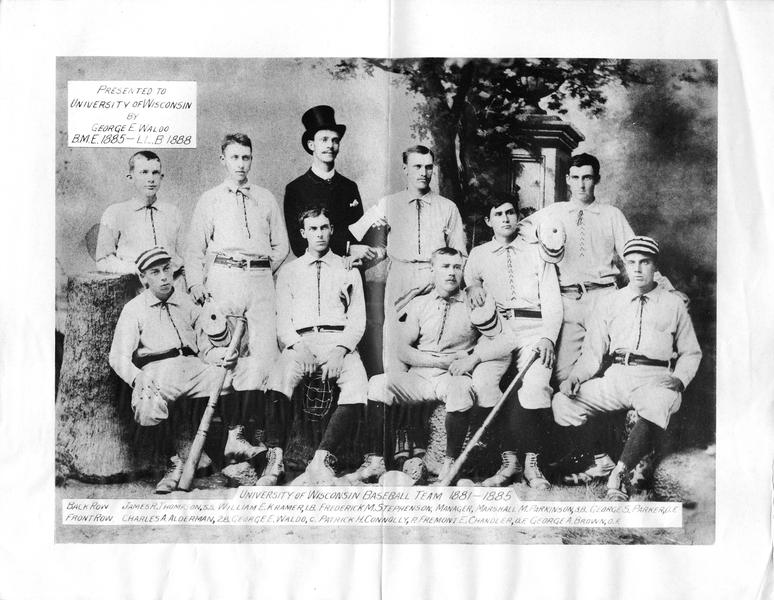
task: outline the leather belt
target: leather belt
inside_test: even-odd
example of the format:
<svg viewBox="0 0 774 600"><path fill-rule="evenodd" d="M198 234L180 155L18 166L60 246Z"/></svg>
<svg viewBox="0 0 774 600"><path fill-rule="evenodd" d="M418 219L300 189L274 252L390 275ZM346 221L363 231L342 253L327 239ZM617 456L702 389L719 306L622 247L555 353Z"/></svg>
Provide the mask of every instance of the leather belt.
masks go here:
<svg viewBox="0 0 774 600"><path fill-rule="evenodd" d="M232 268L237 268L245 270L252 269L267 269L271 267L269 258L249 259L237 259L222 255L217 255L213 263L226 266Z"/></svg>
<svg viewBox="0 0 774 600"><path fill-rule="evenodd" d="M297 334L302 335L306 333L310 333L329 332L340 332L344 330L346 326L338 325L320 325L318 326L313 326L301 328L295 331Z"/></svg>
<svg viewBox="0 0 774 600"><path fill-rule="evenodd" d="M178 357L179 356L197 356L197 353L189 347L184 347L182 348L176 348L166 352L158 353L135 357L133 361L136 366L141 369L147 365L154 362Z"/></svg>
<svg viewBox="0 0 774 600"><path fill-rule="evenodd" d="M612 287L616 285L614 282L603 284L591 282L582 282L584 283L573 284L559 287L562 294L569 293L574 293L578 294L578 300L586 293L593 290Z"/></svg>
<svg viewBox="0 0 774 600"><path fill-rule="evenodd" d="M535 318L539 319L543 317L541 311L537 310L521 309L507 308L505 309L498 309L498 311L502 317L506 319L515 318Z"/></svg>
<svg viewBox="0 0 774 600"><path fill-rule="evenodd" d="M667 361L651 359L645 356L631 353L616 352L612 356L613 362L617 364L622 364L626 366L648 366L669 367L670 363Z"/></svg>

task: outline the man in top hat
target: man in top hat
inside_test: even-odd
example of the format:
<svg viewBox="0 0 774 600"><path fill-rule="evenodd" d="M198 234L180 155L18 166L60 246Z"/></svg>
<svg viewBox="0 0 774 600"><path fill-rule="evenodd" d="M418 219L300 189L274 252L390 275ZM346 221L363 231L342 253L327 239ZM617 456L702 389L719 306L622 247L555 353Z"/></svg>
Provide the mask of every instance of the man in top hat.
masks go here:
<svg viewBox="0 0 774 600"><path fill-rule="evenodd" d="M607 476L607 499L617 501L628 499L629 473L652 448L657 437L665 431L671 417L680 407L682 393L696 374L701 358L701 352L686 305L681 298L657 285L654 279L659 253L658 243L650 237L634 237L625 244L622 252L630 284L602 299L592 315L580 357L554 397L552 407L556 424L573 428L579 449L595 453L595 463L586 473L586 480ZM616 465L601 448L591 415L629 409L636 410L638 419ZM608 353L614 363L599 377L595 377Z"/></svg>
<svg viewBox="0 0 774 600"><path fill-rule="evenodd" d="M286 186L284 202L284 214L292 251L296 257L302 256L308 247L297 225L300 214L316 205L325 207L330 217L333 232L330 244L331 251L344 258L347 266L359 266L376 256L375 251L367 245L358 243L347 228L363 216L362 200L356 183L340 174L335 168L335 161L338 155L341 141L346 131L346 126L335 122L334 108L324 105L309 108L302 116L304 131L302 135L302 147L312 158L311 166L307 171Z"/></svg>

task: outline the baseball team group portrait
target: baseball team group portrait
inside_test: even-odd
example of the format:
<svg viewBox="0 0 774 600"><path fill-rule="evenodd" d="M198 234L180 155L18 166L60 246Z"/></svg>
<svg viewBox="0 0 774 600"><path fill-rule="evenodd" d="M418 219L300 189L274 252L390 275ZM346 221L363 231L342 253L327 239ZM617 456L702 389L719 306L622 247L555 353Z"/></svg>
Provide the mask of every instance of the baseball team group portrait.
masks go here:
<svg viewBox="0 0 774 600"><path fill-rule="evenodd" d="M592 532L567 529L546 533L545 543L713 543L715 511L715 440L717 157L717 62L702 60L483 58L230 59L60 57L57 62L56 229L56 498L227 498L238 487L511 488L520 499L550 502L680 502L684 527L676 531ZM68 81L196 81L196 145L191 147L76 147L68 130Z"/></svg>

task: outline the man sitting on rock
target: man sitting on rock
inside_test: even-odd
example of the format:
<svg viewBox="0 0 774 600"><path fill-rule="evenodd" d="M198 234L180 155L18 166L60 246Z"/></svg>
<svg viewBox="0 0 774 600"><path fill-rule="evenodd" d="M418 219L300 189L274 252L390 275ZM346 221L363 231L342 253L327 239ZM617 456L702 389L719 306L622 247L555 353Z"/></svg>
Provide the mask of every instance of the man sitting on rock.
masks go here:
<svg viewBox="0 0 774 600"><path fill-rule="evenodd" d="M335 452L355 427L365 404L368 382L357 348L365 329L365 306L361 278L357 270L345 268L343 258L328 250L333 230L327 208L317 207L303 211L299 218L302 236L308 244L305 254L284 266L280 271L277 281L277 326L278 338L283 350L269 378L266 441L269 446L267 464L257 485L276 485L284 474L283 452L292 422L291 398L295 389L305 376L312 377L317 373L322 382L335 382L340 391L337 406L331 417L319 446L305 473L308 484L331 485L335 479Z"/></svg>
<svg viewBox="0 0 774 600"><path fill-rule="evenodd" d="M576 426L577 443L581 450L595 452L595 464L585 472L587 481L607 476L607 499L613 501L628 500L630 472L653 447L657 439L667 428L670 418L680 407L681 395L696 373L701 357L701 352L686 305L680 297L657 286L654 280L660 248L655 240L645 236L632 238L624 246L623 257L629 280L628 286L602 299L594 312L584 340L581 356L553 399L554 420L561 426ZM635 410L638 417L616 465L601 449L589 415L629 409ZM601 377L595 377L608 353L614 362ZM676 353L673 367L671 361Z"/></svg>
<svg viewBox="0 0 774 600"><path fill-rule="evenodd" d="M483 482L486 487L510 485L521 471L516 449L522 449L525 464L523 473L526 483L535 489L548 489L550 484L542 472L539 462L551 424L551 391L550 382L554 358L554 346L562 324L562 304L555 264L560 259L564 244L564 232L559 225L546 223L547 227L541 227L538 239L531 243L518 236L517 212L513 200L508 197L494 198L489 203L485 222L493 231L493 239L472 249L464 271L472 306L483 306L487 295L493 295L504 331L499 340L507 354L511 352L519 372L525 368L535 352L541 357L525 374L521 387L505 406L502 465L498 472ZM498 382L504 374L510 361L497 362L500 368L493 375Z"/></svg>
<svg viewBox="0 0 774 600"><path fill-rule="evenodd" d="M155 247L141 253L136 260L136 268L145 291L124 305L115 330L109 360L111 367L133 389L132 406L136 422L142 426L158 425L170 417L169 405L182 399L207 398L220 381L221 372L217 365L237 368L225 381L224 392L232 392L232 384L246 390L257 387L255 364L248 360L237 361L236 357L225 357L225 347L216 347L204 332L199 321L201 310L185 292L173 286L172 255L163 247ZM176 489L191 442L190 435L179 435L180 422L170 419L171 432L168 438L170 458L167 472L156 488L156 493L168 493ZM211 462L204 453L199 463L200 467Z"/></svg>
<svg viewBox="0 0 774 600"><path fill-rule="evenodd" d="M509 356L491 355L492 344L487 336L478 345L479 331L471 321L471 311L460 288L463 271L463 257L460 251L444 246L432 253L431 264L434 287L428 294L415 297L398 316L399 334L398 357L410 367L406 373L392 372L371 377L368 389L368 424L370 451L363 465L350 478L354 481L370 481L384 473L385 439L384 431L388 406L395 404L417 404L442 400L446 406L446 454L439 480L444 478L461 452L470 426L474 406L492 407L501 396L496 373L500 368L497 359L509 361ZM423 478L424 468L421 458L413 458L405 462L403 469L415 482Z"/></svg>

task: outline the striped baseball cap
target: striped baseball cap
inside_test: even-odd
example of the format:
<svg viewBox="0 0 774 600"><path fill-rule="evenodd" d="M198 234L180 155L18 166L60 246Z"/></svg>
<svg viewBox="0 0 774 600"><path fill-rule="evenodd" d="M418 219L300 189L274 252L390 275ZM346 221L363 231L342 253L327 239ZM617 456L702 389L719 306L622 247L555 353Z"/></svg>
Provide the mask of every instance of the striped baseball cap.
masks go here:
<svg viewBox="0 0 774 600"><path fill-rule="evenodd" d="M202 325L202 329L209 338L215 347L227 347L231 340L230 332L227 320L221 307L212 299L208 299L202 308L200 317Z"/></svg>
<svg viewBox="0 0 774 600"><path fill-rule="evenodd" d="M138 272L142 273L150 267L162 261L168 261L172 259L171 255L162 247L158 246L144 251L139 254L135 261L135 264Z"/></svg>
<svg viewBox="0 0 774 600"><path fill-rule="evenodd" d="M470 318L471 322L484 336L492 338L499 334L502 329L494 298L491 294L487 294L483 306L477 307L473 307L470 311Z"/></svg>
<svg viewBox="0 0 774 600"><path fill-rule="evenodd" d="M537 236L539 244L539 253L545 262L556 264L561 261L565 253L566 233L562 224L558 222L551 223L547 221L542 221L537 228Z"/></svg>
<svg viewBox="0 0 774 600"><path fill-rule="evenodd" d="M623 256L633 253L639 253L647 255L651 255L655 257L659 257L659 245L653 238L645 236L636 236L625 243L623 251Z"/></svg>

